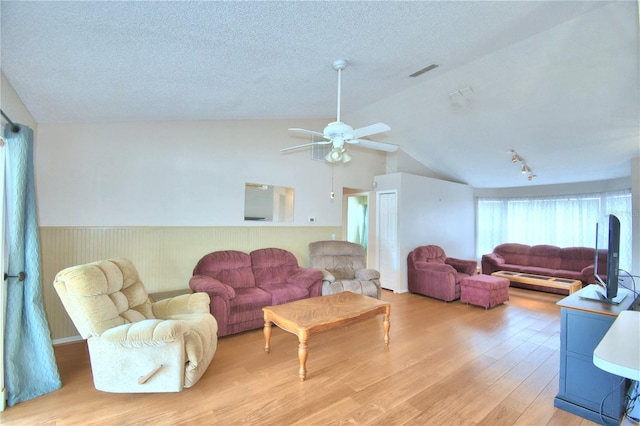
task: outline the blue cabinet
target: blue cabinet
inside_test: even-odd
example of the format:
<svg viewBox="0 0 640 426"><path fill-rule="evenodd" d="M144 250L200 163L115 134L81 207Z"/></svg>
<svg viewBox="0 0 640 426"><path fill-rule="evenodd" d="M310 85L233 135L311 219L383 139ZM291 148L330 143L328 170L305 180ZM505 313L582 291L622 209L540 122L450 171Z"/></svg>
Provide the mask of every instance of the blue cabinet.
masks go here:
<svg viewBox="0 0 640 426"><path fill-rule="evenodd" d="M581 292L589 292L588 286L557 303L561 306L561 343L559 391L554 401L554 406L597 423L602 423L601 415L610 422L618 423L623 413L625 402L625 393L629 384L628 380L604 371L593 364L593 351L611 326L619 313L630 308L634 302L634 297L630 292L620 305L608 305L598 302L580 298Z"/></svg>

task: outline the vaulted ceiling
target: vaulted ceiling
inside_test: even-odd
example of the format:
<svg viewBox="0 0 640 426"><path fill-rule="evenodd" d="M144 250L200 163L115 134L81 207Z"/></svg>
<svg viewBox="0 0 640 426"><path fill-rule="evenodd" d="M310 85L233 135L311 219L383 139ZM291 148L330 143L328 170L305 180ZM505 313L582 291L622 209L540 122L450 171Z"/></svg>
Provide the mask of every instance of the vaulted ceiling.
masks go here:
<svg viewBox="0 0 640 426"><path fill-rule="evenodd" d="M337 75L330 64L341 57L350 61L342 77L342 118L355 128L380 121L390 125L392 130L373 139L400 145L401 149L442 177L480 187L506 187L603 180L630 176L630 159L640 157L639 17L637 1L598 2L510 1L318 2L314 1L264 2L49 2L1 1L1 70L38 123L107 122L111 121L335 118ZM515 149L536 176L530 183L511 161L511 149ZM439 66L415 78L409 75L432 64Z"/></svg>

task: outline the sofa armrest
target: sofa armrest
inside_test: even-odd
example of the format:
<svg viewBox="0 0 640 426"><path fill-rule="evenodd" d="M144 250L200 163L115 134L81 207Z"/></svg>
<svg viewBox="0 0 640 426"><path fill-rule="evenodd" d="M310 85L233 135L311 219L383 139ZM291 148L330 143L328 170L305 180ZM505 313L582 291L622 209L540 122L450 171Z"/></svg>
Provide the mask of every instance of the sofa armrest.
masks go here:
<svg viewBox="0 0 640 426"><path fill-rule="evenodd" d="M322 271L318 269L306 268L302 267L298 267L290 273L287 277L287 283L308 289L316 283L322 281L324 275Z"/></svg>
<svg viewBox="0 0 640 426"><path fill-rule="evenodd" d="M152 310L156 318L165 319L173 315L193 313L209 313L210 296L204 292L196 292L198 293L187 294L161 300L152 304Z"/></svg>
<svg viewBox="0 0 640 426"><path fill-rule="evenodd" d="M490 263L495 266L498 266L504 264L505 262L504 258L498 254L494 253L489 253L491 254L484 254L482 257L482 261L485 261Z"/></svg>
<svg viewBox="0 0 640 426"><path fill-rule="evenodd" d="M595 283L596 282L595 275L595 265L593 264L582 269L581 272L583 284Z"/></svg>
<svg viewBox="0 0 640 426"><path fill-rule="evenodd" d="M226 300L229 300L235 298L236 292L231 286L227 285L216 279L211 277L199 275L196 275L190 278L189 285L194 292L203 292L208 294L210 298L215 297L220 297Z"/></svg>
<svg viewBox="0 0 640 426"><path fill-rule="evenodd" d="M373 269L367 268L363 269L360 269L355 271L355 275L356 279L365 281L369 281L377 279L380 279L380 275L379 271Z"/></svg>
<svg viewBox="0 0 640 426"><path fill-rule="evenodd" d="M334 275L332 273L325 269L321 269L319 270L323 273L322 280L330 283L334 282L336 279Z"/></svg>
<svg viewBox="0 0 640 426"><path fill-rule="evenodd" d="M149 319L137 322L124 324L107 330L99 337L104 341L128 348L134 348L155 347L173 342L190 332L190 327L186 321L174 320Z"/></svg>
<svg viewBox="0 0 640 426"><path fill-rule="evenodd" d="M477 272L477 261L473 260L467 260L449 257L445 259L445 263L450 265L454 267L458 272L467 274L468 275L475 275Z"/></svg>
<svg viewBox="0 0 640 426"><path fill-rule="evenodd" d="M449 264L430 262L418 261L414 263L414 269L419 272L422 273L436 272L437 273L455 273L455 268Z"/></svg>
<svg viewBox="0 0 640 426"><path fill-rule="evenodd" d="M494 272L504 269L501 267L506 263L503 257L495 253L491 253L489 254L484 254L481 259L481 263L482 273L486 275L490 275Z"/></svg>

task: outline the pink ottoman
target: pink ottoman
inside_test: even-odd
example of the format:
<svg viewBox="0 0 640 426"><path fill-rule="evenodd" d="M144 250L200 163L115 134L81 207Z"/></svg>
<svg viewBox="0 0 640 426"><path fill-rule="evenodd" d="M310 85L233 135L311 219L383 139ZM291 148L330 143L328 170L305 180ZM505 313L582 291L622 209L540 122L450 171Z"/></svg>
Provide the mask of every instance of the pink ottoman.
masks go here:
<svg viewBox="0 0 640 426"><path fill-rule="evenodd" d="M461 279L461 302L467 303L483 307L486 309L490 308L509 300L509 288L510 282L508 279L489 275L475 275Z"/></svg>

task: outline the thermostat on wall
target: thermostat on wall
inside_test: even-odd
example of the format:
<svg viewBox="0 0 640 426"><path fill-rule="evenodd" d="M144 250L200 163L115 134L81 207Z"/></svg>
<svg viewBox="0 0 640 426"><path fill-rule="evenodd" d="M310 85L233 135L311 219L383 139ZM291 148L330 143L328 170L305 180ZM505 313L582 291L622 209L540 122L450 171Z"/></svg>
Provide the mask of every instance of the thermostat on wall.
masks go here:
<svg viewBox="0 0 640 426"><path fill-rule="evenodd" d="M316 218L314 217L308 217L308 222L310 223L314 223L316 222Z"/></svg>

